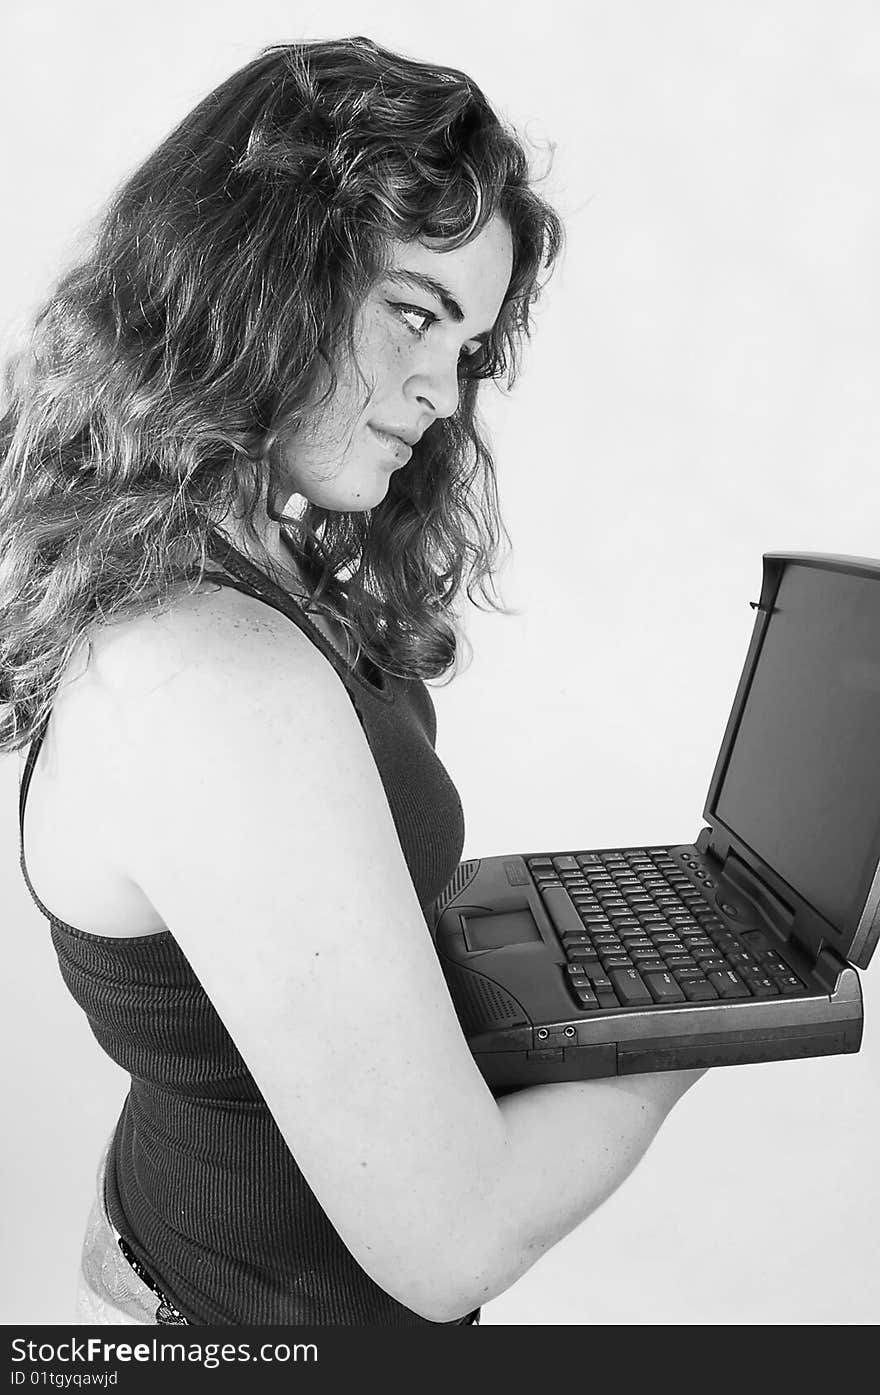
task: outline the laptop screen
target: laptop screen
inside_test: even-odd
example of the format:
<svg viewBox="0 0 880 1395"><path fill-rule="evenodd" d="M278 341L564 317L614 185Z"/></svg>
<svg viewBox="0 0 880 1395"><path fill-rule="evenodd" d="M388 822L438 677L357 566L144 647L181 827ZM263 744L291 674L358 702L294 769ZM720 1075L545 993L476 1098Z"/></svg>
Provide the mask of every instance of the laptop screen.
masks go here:
<svg viewBox="0 0 880 1395"><path fill-rule="evenodd" d="M880 854L880 579L790 563L784 570L715 804L715 816L835 928L851 936L864 906Z"/></svg>

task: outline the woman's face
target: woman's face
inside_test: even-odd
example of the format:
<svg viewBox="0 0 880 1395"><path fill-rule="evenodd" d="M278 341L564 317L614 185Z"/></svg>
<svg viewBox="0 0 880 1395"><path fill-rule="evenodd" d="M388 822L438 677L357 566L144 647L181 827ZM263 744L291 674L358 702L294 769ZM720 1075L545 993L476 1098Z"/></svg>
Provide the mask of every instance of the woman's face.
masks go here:
<svg viewBox="0 0 880 1395"><path fill-rule="evenodd" d="M356 359L365 382L361 382L352 363L340 366L337 393L291 436L278 442L275 448L286 497L297 495L322 508L338 511L364 511L378 504L385 496L392 471L406 467L412 447L437 418L454 414L459 400L459 358L476 351L498 316L512 272L512 239L506 222L496 216L473 241L453 251L434 251L417 242L394 243L390 270L370 292L360 313L355 335Z"/></svg>

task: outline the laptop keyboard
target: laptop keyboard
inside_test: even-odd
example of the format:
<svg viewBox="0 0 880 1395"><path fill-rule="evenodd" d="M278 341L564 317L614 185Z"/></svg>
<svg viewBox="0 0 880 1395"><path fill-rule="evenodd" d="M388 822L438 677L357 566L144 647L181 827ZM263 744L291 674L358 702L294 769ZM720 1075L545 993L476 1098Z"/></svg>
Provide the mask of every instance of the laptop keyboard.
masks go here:
<svg viewBox="0 0 880 1395"><path fill-rule="evenodd" d="M693 878L710 890L715 883L689 849L672 856L667 848L654 847L608 852L589 852L528 857L524 859L562 944L567 961L564 971L571 995L581 1011L755 998L759 999L807 994L807 988L759 929L735 931L715 913ZM693 877L684 872L682 863L691 867Z"/></svg>

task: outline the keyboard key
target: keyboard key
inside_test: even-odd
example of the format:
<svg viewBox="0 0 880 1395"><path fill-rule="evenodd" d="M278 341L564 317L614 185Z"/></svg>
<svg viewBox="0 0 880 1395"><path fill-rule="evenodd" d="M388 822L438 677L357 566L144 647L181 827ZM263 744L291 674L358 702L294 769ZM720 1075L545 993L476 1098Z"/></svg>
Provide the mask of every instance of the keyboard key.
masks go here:
<svg viewBox="0 0 880 1395"><path fill-rule="evenodd" d="M670 973L651 971L643 966L642 971L643 979L655 1001L661 1003L685 1001L683 992Z"/></svg>
<svg viewBox="0 0 880 1395"><path fill-rule="evenodd" d="M616 954L607 956L600 955L601 961L606 972L616 969L632 967L634 962L631 958L625 955Z"/></svg>
<svg viewBox="0 0 880 1395"><path fill-rule="evenodd" d="M593 989L598 993L600 991L613 991L613 986L603 970L598 966L590 969L590 977Z"/></svg>
<svg viewBox="0 0 880 1395"><path fill-rule="evenodd" d="M715 943L724 953L738 953L742 952L740 943L736 937L727 933L718 932L713 935Z"/></svg>
<svg viewBox="0 0 880 1395"><path fill-rule="evenodd" d="M689 955L683 954L666 955L665 960L667 967L671 970L685 968L696 968L695 962Z"/></svg>
<svg viewBox="0 0 880 1395"><path fill-rule="evenodd" d="M578 933L584 928L581 919L567 892L562 886L545 888L541 893L543 902L549 914L554 927L559 935L572 932Z"/></svg>
<svg viewBox="0 0 880 1395"><path fill-rule="evenodd" d="M790 974L791 972L786 962L777 954L773 951L769 951L761 956L761 961L770 973Z"/></svg>
<svg viewBox="0 0 880 1395"><path fill-rule="evenodd" d="M688 1001L709 1001L718 999L718 994L713 986L704 978L684 981L681 986Z"/></svg>
<svg viewBox="0 0 880 1395"><path fill-rule="evenodd" d="M620 968L609 971L608 976L620 1001L623 1006L635 1006L653 1003L652 997L639 972L634 968Z"/></svg>
<svg viewBox="0 0 880 1395"><path fill-rule="evenodd" d="M805 986L794 974L788 973L786 974L774 974L773 977L782 994L787 996L805 993L808 991Z"/></svg>
<svg viewBox="0 0 880 1395"><path fill-rule="evenodd" d="M744 975L747 983L753 996L760 998L778 996L780 991L778 987L769 977L763 976Z"/></svg>
<svg viewBox="0 0 880 1395"><path fill-rule="evenodd" d="M575 997L583 1008L590 1008L598 1006L598 1001L596 995L591 989L583 988L577 988L575 991Z"/></svg>
<svg viewBox="0 0 880 1395"><path fill-rule="evenodd" d="M692 951L692 956L696 962L707 974L713 971L722 971L729 968L724 958L717 954L711 954L701 951Z"/></svg>
<svg viewBox="0 0 880 1395"><path fill-rule="evenodd" d="M705 980L705 975L702 970L697 967L691 967L689 966L680 968L676 967L671 969L676 980L683 983L689 980L697 980L701 979Z"/></svg>
<svg viewBox="0 0 880 1395"><path fill-rule="evenodd" d="M724 971L714 971L707 974L708 980L717 990L718 994L722 999L749 998L751 995L748 987L733 970L728 969Z"/></svg>
<svg viewBox="0 0 880 1395"><path fill-rule="evenodd" d="M562 855L552 857L553 866L560 872L567 871L580 871L580 866L575 856Z"/></svg>
<svg viewBox="0 0 880 1395"><path fill-rule="evenodd" d="M598 973L603 972L598 958L588 959L569 959L564 968L566 972L572 979L587 979L591 985L593 972Z"/></svg>
<svg viewBox="0 0 880 1395"><path fill-rule="evenodd" d="M599 957L597 950L590 945L574 945L566 949L566 958L572 962L588 961L597 962Z"/></svg>
<svg viewBox="0 0 880 1395"><path fill-rule="evenodd" d="M744 975L746 969L758 969L758 962L749 952L740 949L728 951L727 956L731 965L737 967L738 971Z"/></svg>
<svg viewBox="0 0 880 1395"><path fill-rule="evenodd" d="M615 1008L620 1006L619 1001L615 993L610 989L605 990L597 989L596 994L599 1007L604 1008Z"/></svg>
<svg viewBox="0 0 880 1395"><path fill-rule="evenodd" d="M629 949L629 955L635 965L643 963L654 965L659 968L664 966L664 962L662 957L656 950Z"/></svg>

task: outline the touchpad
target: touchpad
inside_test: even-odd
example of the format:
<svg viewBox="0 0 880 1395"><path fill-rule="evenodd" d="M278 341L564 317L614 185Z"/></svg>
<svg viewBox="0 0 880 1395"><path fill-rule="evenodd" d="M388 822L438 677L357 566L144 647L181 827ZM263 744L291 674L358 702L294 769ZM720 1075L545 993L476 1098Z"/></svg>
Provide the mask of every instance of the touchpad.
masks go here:
<svg viewBox="0 0 880 1395"><path fill-rule="evenodd" d="M469 951L481 951L500 948L509 945L541 940L541 935L530 910L526 907L517 911L495 914L473 915L463 917L465 942Z"/></svg>

